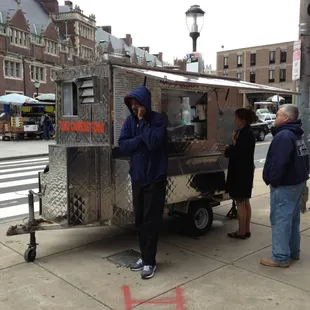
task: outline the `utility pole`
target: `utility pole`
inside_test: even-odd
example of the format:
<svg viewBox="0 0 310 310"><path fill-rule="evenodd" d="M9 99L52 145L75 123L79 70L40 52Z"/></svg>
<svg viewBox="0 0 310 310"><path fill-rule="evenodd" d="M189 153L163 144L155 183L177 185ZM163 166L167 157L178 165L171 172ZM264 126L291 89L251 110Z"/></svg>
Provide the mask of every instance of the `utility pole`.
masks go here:
<svg viewBox="0 0 310 310"><path fill-rule="evenodd" d="M297 83L299 91L301 94L297 100L297 105L299 109L300 115L301 120L303 124L304 134L304 139L309 153L310 151L310 117L309 90L310 82L309 84L310 72L310 0L300 0L300 9L299 32L299 38L301 42L301 56L300 75L300 79ZM302 204L300 205L302 213L306 211L306 203L308 199L308 193L309 191L308 186L304 192Z"/></svg>

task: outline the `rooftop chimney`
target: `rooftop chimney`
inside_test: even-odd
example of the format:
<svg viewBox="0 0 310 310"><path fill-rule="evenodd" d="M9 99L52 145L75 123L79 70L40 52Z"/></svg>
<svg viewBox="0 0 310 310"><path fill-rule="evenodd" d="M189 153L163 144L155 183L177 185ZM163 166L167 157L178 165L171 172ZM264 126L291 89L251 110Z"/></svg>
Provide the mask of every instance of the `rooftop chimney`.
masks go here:
<svg viewBox="0 0 310 310"><path fill-rule="evenodd" d="M126 38L124 40L127 45L130 46L132 45L132 38L130 34L126 34Z"/></svg>
<svg viewBox="0 0 310 310"><path fill-rule="evenodd" d="M110 26L102 26L102 28L101 26L102 30L110 34L112 34L112 27Z"/></svg>
<svg viewBox="0 0 310 310"><path fill-rule="evenodd" d="M65 6L67 6L71 8L73 8L73 2L71 1L65 1Z"/></svg>

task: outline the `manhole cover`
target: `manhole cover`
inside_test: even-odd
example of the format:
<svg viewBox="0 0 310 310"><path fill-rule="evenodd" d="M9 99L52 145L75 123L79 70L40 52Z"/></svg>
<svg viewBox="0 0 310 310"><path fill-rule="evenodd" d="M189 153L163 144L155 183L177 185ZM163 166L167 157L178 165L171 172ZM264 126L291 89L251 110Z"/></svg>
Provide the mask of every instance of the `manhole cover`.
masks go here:
<svg viewBox="0 0 310 310"><path fill-rule="evenodd" d="M139 252L135 250L131 249L129 250L123 251L123 252L112 255L106 258L109 261L117 265L122 266L127 268L132 264L136 262L141 256L140 252Z"/></svg>

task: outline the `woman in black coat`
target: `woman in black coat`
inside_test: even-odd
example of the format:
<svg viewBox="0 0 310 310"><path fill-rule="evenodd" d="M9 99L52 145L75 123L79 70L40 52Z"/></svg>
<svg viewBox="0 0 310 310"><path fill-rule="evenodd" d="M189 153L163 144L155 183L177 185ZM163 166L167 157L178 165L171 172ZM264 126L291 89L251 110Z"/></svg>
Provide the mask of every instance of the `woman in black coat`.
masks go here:
<svg viewBox="0 0 310 310"><path fill-rule="evenodd" d="M256 114L249 109L243 108L235 110L235 121L237 129L232 136L232 145L226 146L225 153L225 157L229 158L227 181L227 189L232 199L236 201L239 228L238 231L228 234L228 236L232 238L245 239L251 236L250 228L251 214L251 209L250 200L252 192L254 173L254 163L255 137L250 125L257 120Z"/></svg>

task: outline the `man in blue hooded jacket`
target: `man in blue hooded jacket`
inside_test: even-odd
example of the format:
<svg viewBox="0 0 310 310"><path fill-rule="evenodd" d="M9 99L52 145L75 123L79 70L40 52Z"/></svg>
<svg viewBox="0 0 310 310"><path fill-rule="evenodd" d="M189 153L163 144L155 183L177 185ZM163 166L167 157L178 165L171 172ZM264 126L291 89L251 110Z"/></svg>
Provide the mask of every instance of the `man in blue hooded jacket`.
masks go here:
<svg viewBox="0 0 310 310"><path fill-rule="evenodd" d="M151 106L151 92L145 87L138 87L131 92L129 96L125 97L125 103L130 111L130 115L126 119L121 130L119 141L120 150L124 153L130 155L130 173L132 184L133 207L134 209L136 226L139 230L139 243L141 254L141 259L131 266L131 271L141 271L142 280L152 278L156 269L156 256L158 239L158 235L163 215L165 200L167 177L168 158L167 149L167 124L162 114L152 111Z"/></svg>
<svg viewBox="0 0 310 310"><path fill-rule="evenodd" d="M291 104L281 105L276 116L275 124L277 131L268 151L266 161L263 172L263 178L266 184L270 186L270 203L271 207L270 214L270 219L272 227L272 258L261 258L261 264L272 267L289 267L291 259L296 260L300 258L300 204L302 195L309 177L309 157L305 143L302 137L303 135L302 125L299 116L298 108Z"/></svg>

